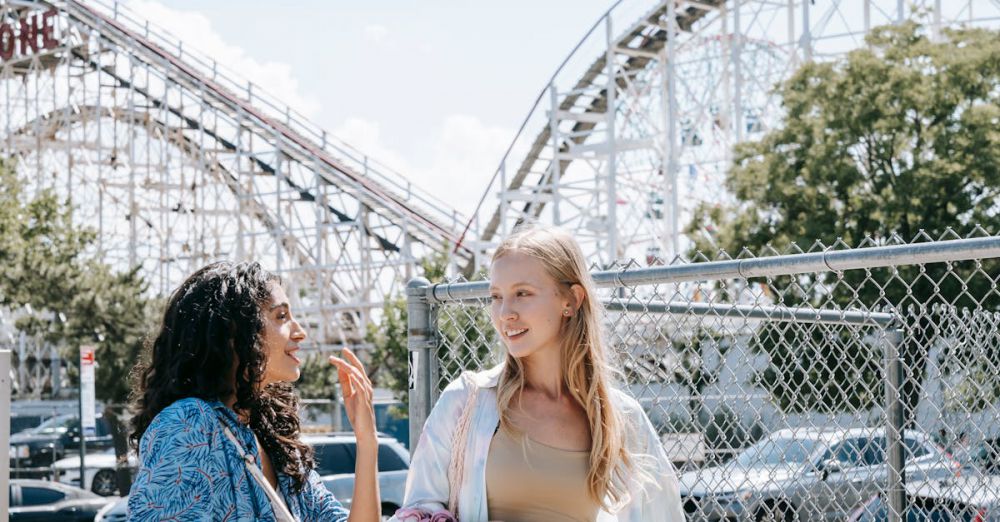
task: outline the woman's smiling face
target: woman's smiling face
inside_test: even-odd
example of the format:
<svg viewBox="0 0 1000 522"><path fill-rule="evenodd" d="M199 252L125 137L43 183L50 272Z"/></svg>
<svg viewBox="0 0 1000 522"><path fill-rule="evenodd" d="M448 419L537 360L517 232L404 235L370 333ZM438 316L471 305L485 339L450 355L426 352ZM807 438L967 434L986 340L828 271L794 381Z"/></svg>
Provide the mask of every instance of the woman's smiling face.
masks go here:
<svg viewBox="0 0 1000 522"><path fill-rule="evenodd" d="M264 329L261 335L262 345L267 358L262 382L262 386L277 382L293 382L299 379L300 373L300 360L296 354L299 349L299 343L306 339L306 332L293 317L286 293L280 285L275 283L271 289L271 298L263 305L264 323Z"/></svg>
<svg viewBox="0 0 1000 522"><path fill-rule="evenodd" d="M490 274L491 320L511 356L522 358L545 349L558 348L563 321L571 311L569 298L561 291L560 284L548 275L542 262L533 257L514 251L495 260L492 265Z"/></svg>

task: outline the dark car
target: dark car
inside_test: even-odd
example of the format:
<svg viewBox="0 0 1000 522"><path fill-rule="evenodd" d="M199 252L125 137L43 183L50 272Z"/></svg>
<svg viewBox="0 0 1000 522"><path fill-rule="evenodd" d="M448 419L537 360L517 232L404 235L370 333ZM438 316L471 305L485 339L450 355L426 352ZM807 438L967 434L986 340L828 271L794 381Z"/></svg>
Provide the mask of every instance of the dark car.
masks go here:
<svg viewBox="0 0 1000 522"><path fill-rule="evenodd" d="M9 518L11 522L43 521L58 522L75 522L92 521L100 509L113 500L105 498L84 490L67 485L32 479L12 479L9 486L10 503Z"/></svg>
<svg viewBox="0 0 1000 522"><path fill-rule="evenodd" d="M13 477L28 477L39 478L47 475L52 464L65 456L69 452L78 454L80 445L80 424L78 418L72 415L61 415L52 418L35 427L10 436L10 469ZM106 420L99 417L96 423L96 434L86 437L86 451L99 451L114 446Z"/></svg>
<svg viewBox="0 0 1000 522"><path fill-rule="evenodd" d="M32 415L18 414L12 416L10 420L10 433L15 434L38 426L49 417L42 415Z"/></svg>

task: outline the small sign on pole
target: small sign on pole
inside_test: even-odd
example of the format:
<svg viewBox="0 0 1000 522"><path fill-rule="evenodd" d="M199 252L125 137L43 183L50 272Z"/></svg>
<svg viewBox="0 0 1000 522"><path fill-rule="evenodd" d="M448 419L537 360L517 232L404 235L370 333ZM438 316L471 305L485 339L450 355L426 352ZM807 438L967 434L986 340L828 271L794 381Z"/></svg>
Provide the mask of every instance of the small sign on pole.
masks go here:
<svg viewBox="0 0 1000 522"><path fill-rule="evenodd" d="M80 349L80 385L79 396L80 418L79 448L80 464L80 486L85 487L86 468L85 464L86 448L86 436L96 436L95 403L95 378L94 374L95 360L95 347L91 345L82 345Z"/></svg>
<svg viewBox="0 0 1000 522"><path fill-rule="evenodd" d="M95 404L95 378L94 374L95 360L95 347L91 345L85 345L80 347L80 397L81 419L81 436L96 436Z"/></svg>

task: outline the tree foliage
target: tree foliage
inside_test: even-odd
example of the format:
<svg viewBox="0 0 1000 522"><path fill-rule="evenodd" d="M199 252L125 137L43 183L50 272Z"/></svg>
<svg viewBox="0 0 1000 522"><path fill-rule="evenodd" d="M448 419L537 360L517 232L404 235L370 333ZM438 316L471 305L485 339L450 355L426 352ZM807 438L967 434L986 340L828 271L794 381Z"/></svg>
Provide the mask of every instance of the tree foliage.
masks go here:
<svg viewBox="0 0 1000 522"><path fill-rule="evenodd" d="M439 332L437 356L441 375L457 375L461 369L470 368L471 360L485 361L490 357L494 333L486 310L481 306L450 306L454 313L439 314L436 325ZM387 296L382 312L382 319L378 325L370 325L366 340L374 345L372 361L372 372L378 385L391 389L404 406L408 404L408 393L407 304L404 296ZM447 251L440 251L421 261L421 275L433 283L442 282L446 276L448 264Z"/></svg>
<svg viewBox="0 0 1000 522"><path fill-rule="evenodd" d="M15 326L20 330L41 337L59 347L74 380L78 374L78 349L82 344L96 345L96 393L99 400L119 403L126 399L129 391L128 376L139 355L157 303L145 296L147 285L136 269L119 273L97 259L93 252L96 236L93 230L74 221L72 202L60 200L52 191L44 190L30 196L9 161L0 163L0 306L15 309L31 307L32 313L22 315Z"/></svg>
<svg viewBox="0 0 1000 522"><path fill-rule="evenodd" d="M931 39L924 28L913 22L874 29L866 39L867 45L831 62L806 62L790 79L777 87L785 117L782 124L757 141L738 144L725 184L738 202L735 207L700 208L688 229L701 251L723 250L735 255L744 248L753 253L793 251L796 244L806 250L817 241L826 246L857 246L920 238L924 229L935 238L953 228L955 237L973 232L977 224L990 231L1000 230L997 200L1000 189L1000 33L982 29L944 30L940 39ZM942 302L958 306L996 306L998 298L989 277L978 276L996 270L996 263L985 260L981 269L973 264L902 266L895 270L860 271L782 278L768 282L782 303L865 308L894 307L898 312ZM762 380L781 405L795 409L830 408L839 403L863 407L880 398L845 396L834 389L845 384L827 365L835 363L827 357L798 356L801 330L771 326L759 334L760 347L770 352L772 365ZM906 324L903 355L915 373L908 376L903 392L910 414L917 401L932 325L919 317ZM814 327L806 345L823 346L830 333ZM841 364L854 365L845 374L870 371L865 362L838 359ZM802 387L814 392L803 398Z"/></svg>

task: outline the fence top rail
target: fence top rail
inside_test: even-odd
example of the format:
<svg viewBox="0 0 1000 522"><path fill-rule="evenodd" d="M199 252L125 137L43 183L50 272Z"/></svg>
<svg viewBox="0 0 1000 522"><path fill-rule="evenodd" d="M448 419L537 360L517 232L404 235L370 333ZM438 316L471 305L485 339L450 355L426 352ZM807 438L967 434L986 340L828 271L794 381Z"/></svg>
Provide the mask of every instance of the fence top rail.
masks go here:
<svg viewBox="0 0 1000 522"><path fill-rule="evenodd" d="M705 316L744 319L756 319L776 321L888 327L899 322L896 314L884 312L872 312L863 310L819 309L814 308L767 305L740 305L720 303L696 303L685 301L659 301L641 302L612 299L603 301L602 305L610 311L696 316Z"/></svg>
<svg viewBox="0 0 1000 522"><path fill-rule="evenodd" d="M740 278L766 277L887 267L992 258L1000 257L1000 237L986 237L842 250L828 250L821 252L695 263L679 265L592 272L596 286L607 288ZM485 281L439 284L427 287L425 298L432 303L438 303L482 299L489 297L489 283Z"/></svg>

